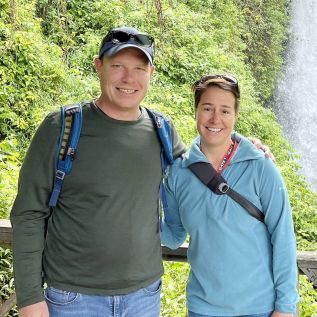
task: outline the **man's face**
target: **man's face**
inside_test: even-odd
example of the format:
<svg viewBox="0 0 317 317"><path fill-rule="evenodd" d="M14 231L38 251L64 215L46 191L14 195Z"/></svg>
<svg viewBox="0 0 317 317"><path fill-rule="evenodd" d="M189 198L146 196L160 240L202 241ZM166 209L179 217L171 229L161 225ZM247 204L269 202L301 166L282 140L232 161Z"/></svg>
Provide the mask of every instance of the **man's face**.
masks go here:
<svg viewBox="0 0 317 317"><path fill-rule="evenodd" d="M111 111L131 113L137 111L140 104L146 95L154 68L149 62L147 58L140 50L133 48L126 48L111 57L106 57L101 60L97 58L95 62L96 69L100 76L101 94L101 101L103 108Z"/></svg>

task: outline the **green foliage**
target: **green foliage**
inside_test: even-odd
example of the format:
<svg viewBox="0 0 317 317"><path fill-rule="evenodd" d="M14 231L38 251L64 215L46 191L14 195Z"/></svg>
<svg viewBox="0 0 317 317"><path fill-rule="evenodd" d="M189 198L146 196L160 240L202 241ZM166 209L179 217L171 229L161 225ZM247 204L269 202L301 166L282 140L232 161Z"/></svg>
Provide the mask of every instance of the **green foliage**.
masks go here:
<svg viewBox="0 0 317 317"><path fill-rule="evenodd" d="M186 316L186 284L188 277L189 271L189 267L188 263L164 262L164 267L165 273L163 277L163 284L161 298L161 315L165 317L176 317Z"/></svg>
<svg viewBox="0 0 317 317"><path fill-rule="evenodd" d="M6 218L9 213L9 208L12 206L14 194L16 192L17 176L19 168L19 155L17 147L17 142L14 138L13 140L7 139L4 141L0 142L0 168L1 172L0 177L0 190L1 194L0 207L0 219Z"/></svg>
<svg viewBox="0 0 317 317"><path fill-rule="evenodd" d="M59 97L63 88L63 83L66 73L60 59L61 53L58 47L45 42L42 36L40 26L37 20L33 18L32 11L32 3L18 8L15 13L15 19L6 23L1 25L4 36L0 39L0 51L2 58L0 62L0 78L1 82L0 91L0 140L4 139L13 133L22 135L19 140L29 140L42 118L45 106ZM21 147L27 146L22 142Z"/></svg>
<svg viewBox="0 0 317 317"><path fill-rule="evenodd" d="M299 310L300 310L300 317L317 317L317 292L315 288L314 290L313 284L308 281L306 276L300 276L299 281L300 282L299 291L301 299Z"/></svg>
<svg viewBox="0 0 317 317"><path fill-rule="evenodd" d="M272 0L237 0L244 23L244 29L241 35L245 44L245 54L246 61L251 67L253 75L256 80L255 85L258 91L258 95L263 101L267 101L272 95L283 60L282 54L287 37L286 29L289 18L286 13L288 8L289 0L282 0L278 1Z"/></svg>
<svg viewBox="0 0 317 317"><path fill-rule="evenodd" d="M12 253L9 249L5 249L1 247L0 248L0 303L10 297L10 295L14 293L14 281L13 274L12 257ZM18 316L16 308L13 308L8 315L9 316Z"/></svg>

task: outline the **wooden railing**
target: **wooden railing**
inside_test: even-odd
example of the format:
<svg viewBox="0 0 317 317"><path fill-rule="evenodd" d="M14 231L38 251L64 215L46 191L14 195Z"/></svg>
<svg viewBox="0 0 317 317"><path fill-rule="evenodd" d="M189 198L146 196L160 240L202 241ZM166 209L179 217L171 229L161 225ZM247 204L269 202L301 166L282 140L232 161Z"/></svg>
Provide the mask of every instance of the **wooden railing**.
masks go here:
<svg viewBox="0 0 317 317"><path fill-rule="evenodd" d="M299 251L297 254L297 262L299 274L305 274L308 278L314 285L317 289L317 251ZM162 248L163 259L167 261L186 262L187 260L187 244L183 244L181 247L176 250L171 250L163 245ZM9 220L0 220L0 246L4 246L11 247L12 241L12 229ZM0 301L0 317L4 317L16 303L16 298L14 293L9 299L2 303Z"/></svg>

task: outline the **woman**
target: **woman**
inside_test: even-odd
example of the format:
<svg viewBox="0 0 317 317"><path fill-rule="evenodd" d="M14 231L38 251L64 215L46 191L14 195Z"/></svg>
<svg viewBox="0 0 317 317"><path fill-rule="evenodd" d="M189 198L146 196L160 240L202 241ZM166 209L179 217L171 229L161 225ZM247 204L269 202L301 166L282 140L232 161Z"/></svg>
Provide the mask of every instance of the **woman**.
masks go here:
<svg viewBox="0 0 317 317"><path fill-rule="evenodd" d="M172 167L166 185L170 213L163 223L161 235L162 243L171 248L177 248L185 241L187 232L190 237L188 252L188 260L191 266L187 287L187 304L190 317L231 316L283 317L294 316L298 299L297 288L296 246L290 205L285 185L276 166L242 136L232 131L238 116L240 95L237 79L227 75L208 75L203 77L193 85L197 128L200 135L182 159L178 159ZM216 195L189 170L188 166L196 162L209 162L234 190L241 194L259 208L264 215L265 223L254 218L242 207L227 195Z"/></svg>

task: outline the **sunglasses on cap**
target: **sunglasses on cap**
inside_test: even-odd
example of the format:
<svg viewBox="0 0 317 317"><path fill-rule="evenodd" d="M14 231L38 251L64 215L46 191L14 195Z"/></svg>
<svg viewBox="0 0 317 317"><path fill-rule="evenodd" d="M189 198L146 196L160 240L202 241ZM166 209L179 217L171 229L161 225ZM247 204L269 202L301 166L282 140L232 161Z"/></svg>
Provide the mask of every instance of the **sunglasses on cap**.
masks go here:
<svg viewBox="0 0 317 317"><path fill-rule="evenodd" d="M133 34L123 31L111 31L105 39L104 42L108 42L110 41L114 44L122 44L131 41L135 44L139 46L150 47L154 44L154 39L150 36L146 34L139 33L137 34Z"/></svg>
<svg viewBox="0 0 317 317"><path fill-rule="evenodd" d="M194 90L199 87L200 84L204 84L206 81L216 79L222 79L226 82L235 87L238 94L240 96L239 86L238 85L238 81L234 76L225 74L210 74L204 76L193 84L193 88Z"/></svg>

